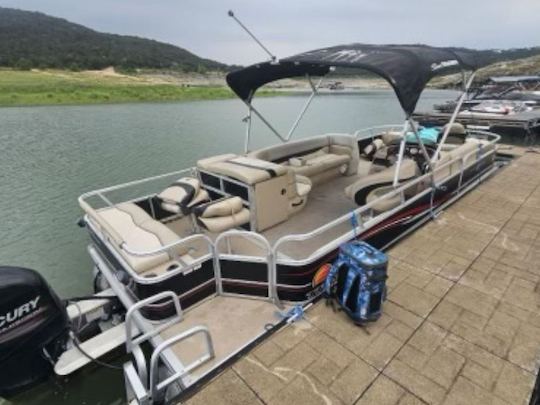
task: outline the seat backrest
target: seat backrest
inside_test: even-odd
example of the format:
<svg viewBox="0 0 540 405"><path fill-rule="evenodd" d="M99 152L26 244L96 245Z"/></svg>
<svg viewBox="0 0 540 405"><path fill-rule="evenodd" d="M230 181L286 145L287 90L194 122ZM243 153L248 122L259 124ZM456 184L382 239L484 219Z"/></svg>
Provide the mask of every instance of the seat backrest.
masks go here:
<svg viewBox="0 0 540 405"><path fill-rule="evenodd" d="M333 133L302 139L291 142L275 145L254 151L247 156L276 163L283 163L294 157L300 157L312 153L317 152L324 148L328 148L327 153L342 155L348 155L352 157L345 175L349 175L356 174L359 160L359 153L358 144L355 136L349 134Z"/></svg>
<svg viewBox="0 0 540 405"><path fill-rule="evenodd" d="M361 178L357 181L345 189L345 194L359 205L364 205L369 193L376 188L383 186L391 185L393 181L396 168L393 166L376 173L371 174ZM411 159L403 159L400 169L398 179L400 182L408 180L420 175L420 171L415 161Z"/></svg>
<svg viewBox="0 0 540 405"><path fill-rule="evenodd" d="M360 154L357 140L355 136L347 134L327 134L329 141L330 149L330 153L341 154L348 154L351 158L345 175L352 175L357 173L359 161L360 161Z"/></svg>
<svg viewBox="0 0 540 405"><path fill-rule="evenodd" d="M247 184L253 185L270 179L274 177L282 176L286 174L287 170L284 166L260 159L255 158L251 156L247 157L232 155L223 155L221 159L217 159L216 157L200 160L197 163L198 168L205 170L209 172L226 176L233 178Z"/></svg>
<svg viewBox="0 0 540 405"><path fill-rule="evenodd" d="M281 163L287 161L289 158L306 154L310 152L314 152L319 149L329 146L329 141L326 135L319 136L303 139L271 146L254 151L248 154L248 156L272 162Z"/></svg>

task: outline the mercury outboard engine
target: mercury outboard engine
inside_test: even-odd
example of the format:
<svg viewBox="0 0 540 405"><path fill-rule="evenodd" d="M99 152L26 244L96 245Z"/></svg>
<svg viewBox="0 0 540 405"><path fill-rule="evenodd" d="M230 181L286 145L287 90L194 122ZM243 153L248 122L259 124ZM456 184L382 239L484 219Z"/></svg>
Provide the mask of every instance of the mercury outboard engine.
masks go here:
<svg viewBox="0 0 540 405"><path fill-rule="evenodd" d="M68 317L65 307L40 274L33 270L14 267L0 267L0 395L6 397L12 395L29 385L44 379L53 372L53 364L64 350L68 336Z"/></svg>

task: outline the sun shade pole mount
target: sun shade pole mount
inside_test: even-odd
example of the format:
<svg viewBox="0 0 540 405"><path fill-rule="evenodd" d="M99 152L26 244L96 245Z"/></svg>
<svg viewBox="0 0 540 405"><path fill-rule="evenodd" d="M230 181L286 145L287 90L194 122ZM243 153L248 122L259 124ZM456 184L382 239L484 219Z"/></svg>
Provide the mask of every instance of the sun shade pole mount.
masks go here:
<svg viewBox="0 0 540 405"><path fill-rule="evenodd" d="M401 141L399 150L398 157L396 164L396 168L394 174L393 185L394 189L398 185L399 181L399 175L403 158L405 147L406 139L406 135L408 131L409 123L409 116L408 116L404 123L401 135Z"/></svg>
<svg viewBox="0 0 540 405"><path fill-rule="evenodd" d="M288 133L286 137L286 141L289 141L291 139L292 135L298 126L301 120L305 114L312 101L316 95L323 81L324 77L321 77L317 84L315 86L310 75L306 75L307 78L312 91L309 97L299 114Z"/></svg>
<svg viewBox="0 0 540 405"><path fill-rule="evenodd" d="M455 121L460 111L462 105L471 86L477 71L471 72L471 74L460 97L454 110L449 121L446 125L443 135L436 150L436 151L432 157L431 161L434 162L438 159L442 147L445 143L451 129L451 128Z"/></svg>
<svg viewBox="0 0 540 405"><path fill-rule="evenodd" d="M264 51L264 52L268 54L272 62L276 61L276 56L271 53L264 45L247 27L237 18L232 10L228 10L228 16L235 20L240 26Z"/></svg>

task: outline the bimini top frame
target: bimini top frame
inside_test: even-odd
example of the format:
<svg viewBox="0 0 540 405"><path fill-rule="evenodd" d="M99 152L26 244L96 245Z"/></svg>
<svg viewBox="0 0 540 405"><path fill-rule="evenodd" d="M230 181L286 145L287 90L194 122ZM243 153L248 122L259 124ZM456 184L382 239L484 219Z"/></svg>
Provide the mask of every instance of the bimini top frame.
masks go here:
<svg viewBox="0 0 540 405"><path fill-rule="evenodd" d="M476 51L460 48L439 48L422 45L369 45L356 43L314 50L276 61L274 60L254 65L229 73L226 78L228 84L235 93L248 107L248 115L245 120L246 126L245 153L249 151L252 112L283 142L288 142L317 92L322 80L315 86L310 77L317 76L323 77L339 67L343 68L367 70L387 80L394 90L406 117L403 129L394 182L396 187L406 142L406 134L412 131L429 166L436 160L459 110L474 77L474 73L469 77L459 102L434 156L429 157L412 121L411 116L414 111L419 98L427 83L436 75L453 73L461 71L465 80L465 71L473 71L494 61L496 56L492 51ZM282 79L306 76L312 89L312 93L286 136L281 135L262 115L251 103L256 91L265 84Z"/></svg>

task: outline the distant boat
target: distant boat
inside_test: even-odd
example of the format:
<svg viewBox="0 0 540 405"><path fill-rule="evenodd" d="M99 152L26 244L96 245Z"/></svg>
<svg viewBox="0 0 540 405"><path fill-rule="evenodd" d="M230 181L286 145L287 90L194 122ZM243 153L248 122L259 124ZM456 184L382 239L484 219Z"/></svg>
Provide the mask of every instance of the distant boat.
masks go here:
<svg viewBox="0 0 540 405"><path fill-rule="evenodd" d="M487 101L494 102L518 101L523 102L526 106L534 108L540 107L540 75L533 75L529 76L502 76L490 77L486 83L470 93L470 98L464 101L460 110L470 110L482 103ZM450 112L454 110L458 102L454 100L441 104L434 105L434 109L441 112Z"/></svg>
<svg viewBox="0 0 540 405"><path fill-rule="evenodd" d="M329 90L344 90L345 88L345 87L341 81L336 81L334 82L329 84L328 87Z"/></svg>

